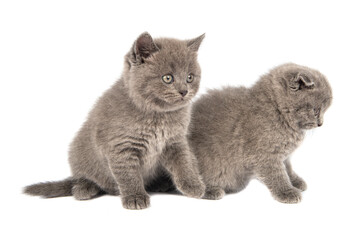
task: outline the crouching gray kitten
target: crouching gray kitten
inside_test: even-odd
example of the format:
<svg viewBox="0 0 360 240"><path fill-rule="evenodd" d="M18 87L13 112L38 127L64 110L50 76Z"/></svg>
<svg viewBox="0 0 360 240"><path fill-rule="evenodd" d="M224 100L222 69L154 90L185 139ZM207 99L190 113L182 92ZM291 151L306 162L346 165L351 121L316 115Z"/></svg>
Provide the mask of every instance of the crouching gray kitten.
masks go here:
<svg viewBox="0 0 360 240"><path fill-rule="evenodd" d="M98 101L70 146L69 161L73 176L62 181L35 184L25 188L25 193L47 197L55 197L73 195L76 199L83 200L90 199L102 193L121 195L123 206L129 209L142 209L149 206L149 196L145 189L160 174L168 174L174 182L178 190L188 196L200 198L205 194L205 187L194 164L194 157L190 150L187 142L186 135L190 119L190 102L197 92L199 87L201 71L197 59L197 52L204 36L185 41L165 38L153 39L148 33L144 33L138 37L130 51L125 57L124 71L121 77Z"/></svg>
<svg viewBox="0 0 360 240"><path fill-rule="evenodd" d="M275 68L265 75L251 88L239 87L228 87L221 90L212 90L194 103L189 133L189 143L198 161L200 172L206 185L205 199L221 199L225 193L240 191L245 188L250 180L254 177L258 179L268 187L275 199L284 203L298 203L301 199L301 191L306 190L306 182L293 171L290 161L290 155L302 142L306 130L318 127L323 124L323 117L332 100L332 93L329 83L321 73L312 69L294 64L285 64Z"/></svg>

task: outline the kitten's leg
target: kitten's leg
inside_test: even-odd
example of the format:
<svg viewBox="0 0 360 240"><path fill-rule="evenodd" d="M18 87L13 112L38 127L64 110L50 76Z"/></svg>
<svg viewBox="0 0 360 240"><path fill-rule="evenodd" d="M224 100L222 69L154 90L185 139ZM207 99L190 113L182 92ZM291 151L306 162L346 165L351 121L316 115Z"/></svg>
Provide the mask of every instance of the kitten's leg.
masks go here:
<svg viewBox="0 0 360 240"><path fill-rule="evenodd" d="M256 174L260 181L261 181L268 187L275 199L281 202L286 203L296 203L301 201L301 192L297 188L293 187L291 183L284 164L281 162L270 162L267 164L259 166L256 170Z"/></svg>
<svg viewBox="0 0 360 240"><path fill-rule="evenodd" d="M141 151L135 148L123 147L119 143L118 147L115 146L111 152L107 154L108 163L111 171L115 180L118 184L123 206L128 209L142 209L147 208L150 204L150 199L149 195L145 191L143 179L141 173L140 159Z"/></svg>
<svg viewBox="0 0 360 240"><path fill-rule="evenodd" d="M72 188L72 193L74 197L78 200L88 200L93 198L97 196L103 192L99 186L98 186L93 182L89 180L84 178L79 178L81 179L77 179Z"/></svg>
<svg viewBox="0 0 360 240"><path fill-rule="evenodd" d="M205 195L202 197L205 199L213 200L217 200L221 199L225 195L225 191L220 187L209 187L207 186Z"/></svg>
<svg viewBox="0 0 360 240"><path fill-rule="evenodd" d="M295 173L292 168L290 161L290 159L286 159L284 162L285 166L286 166L286 170L290 178L290 180L293 186L301 190L301 191L305 191L307 188L307 186L304 180Z"/></svg>
<svg viewBox="0 0 360 240"><path fill-rule="evenodd" d="M190 150L185 139L182 140L182 141L171 144L166 147L161 158L161 163L165 168L172 176L175 185L179 191L186 195L191 197L200 198L204 195L205 191L205 186L201 179L196 166L196 161L195 157Z"/></svg>

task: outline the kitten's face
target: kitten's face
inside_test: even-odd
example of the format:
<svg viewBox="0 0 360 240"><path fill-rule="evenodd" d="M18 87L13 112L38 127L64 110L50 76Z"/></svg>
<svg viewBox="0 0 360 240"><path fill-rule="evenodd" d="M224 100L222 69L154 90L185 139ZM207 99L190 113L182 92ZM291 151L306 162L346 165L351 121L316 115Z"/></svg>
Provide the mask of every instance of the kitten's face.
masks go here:
<svg viewBox="0 0 360 240"><path fill-rule="evenodd" d="M159 111L172 111L183 107L189 104L198 91L201 77L201 71L197 59L197 50L203 37L202 35L197 39L187 41L183 41L172 39L156 39L152 43L154 48L151 53L147 55L148 50L143 56L136 56L136 50L131 63L129 74L130 78L129 83L130 91L133 98L141 104L146 105L148 109ZM138 45L140 51L145 49Z"/></svg>
<svg viewBox="0 0 360 240"><path fill-rule="evenodd" d="M324 99L323 101L320 99L315 99L315 101L309 101L299 106L295 109L295 117L296 117L299 128L304 129L310 129L322 126L324 121L323 119L325 111L327 110L330 105L331 100L329 99Z"/></svg>
<svg viewBox="0 0 360 240"><path fill-rule="evenodd" d="M332 102L332 92L329 84L325 77L320 73L318 71L293 64L289 64L284 74L287 92L288 110L289 108L290 115L296 125L300 129L307 130L322 126L324 121L324 114Z"/></svg>

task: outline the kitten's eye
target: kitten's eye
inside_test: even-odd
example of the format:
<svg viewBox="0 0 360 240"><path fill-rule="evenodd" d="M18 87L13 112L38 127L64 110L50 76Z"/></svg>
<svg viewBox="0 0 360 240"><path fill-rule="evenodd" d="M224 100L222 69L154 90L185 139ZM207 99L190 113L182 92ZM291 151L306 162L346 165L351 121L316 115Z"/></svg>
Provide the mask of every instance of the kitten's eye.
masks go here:
<svg viewBox="0 0 360 240"><path fill-rule="evenodd" d="M189 83L193 82L194 79L194 75L193 74L189 74L187 77L187 82Z"/></svg>
<svg viewBox="0 0 360 240"><path fill-rule="evenodd" d="M166 83L169 84L173 82L173 76L169 74L167 75L162 76L162 80Z"/></svg>

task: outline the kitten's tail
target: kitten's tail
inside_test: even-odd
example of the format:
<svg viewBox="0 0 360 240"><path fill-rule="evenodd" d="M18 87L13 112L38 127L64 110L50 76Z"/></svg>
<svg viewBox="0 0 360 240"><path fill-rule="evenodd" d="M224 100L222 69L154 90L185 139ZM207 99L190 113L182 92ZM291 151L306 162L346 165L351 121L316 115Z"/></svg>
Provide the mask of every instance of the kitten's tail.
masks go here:
<svg viewBox="0 0 360 240"><path fill-rule="evenodd" d="M31 195L36 196L41 196L46 198L50 198L66 196L72 196L72 188L75 182L72 178L68 178L60 181L49 182L39 183L27 186L23 189L23 193Z"/></svg>

